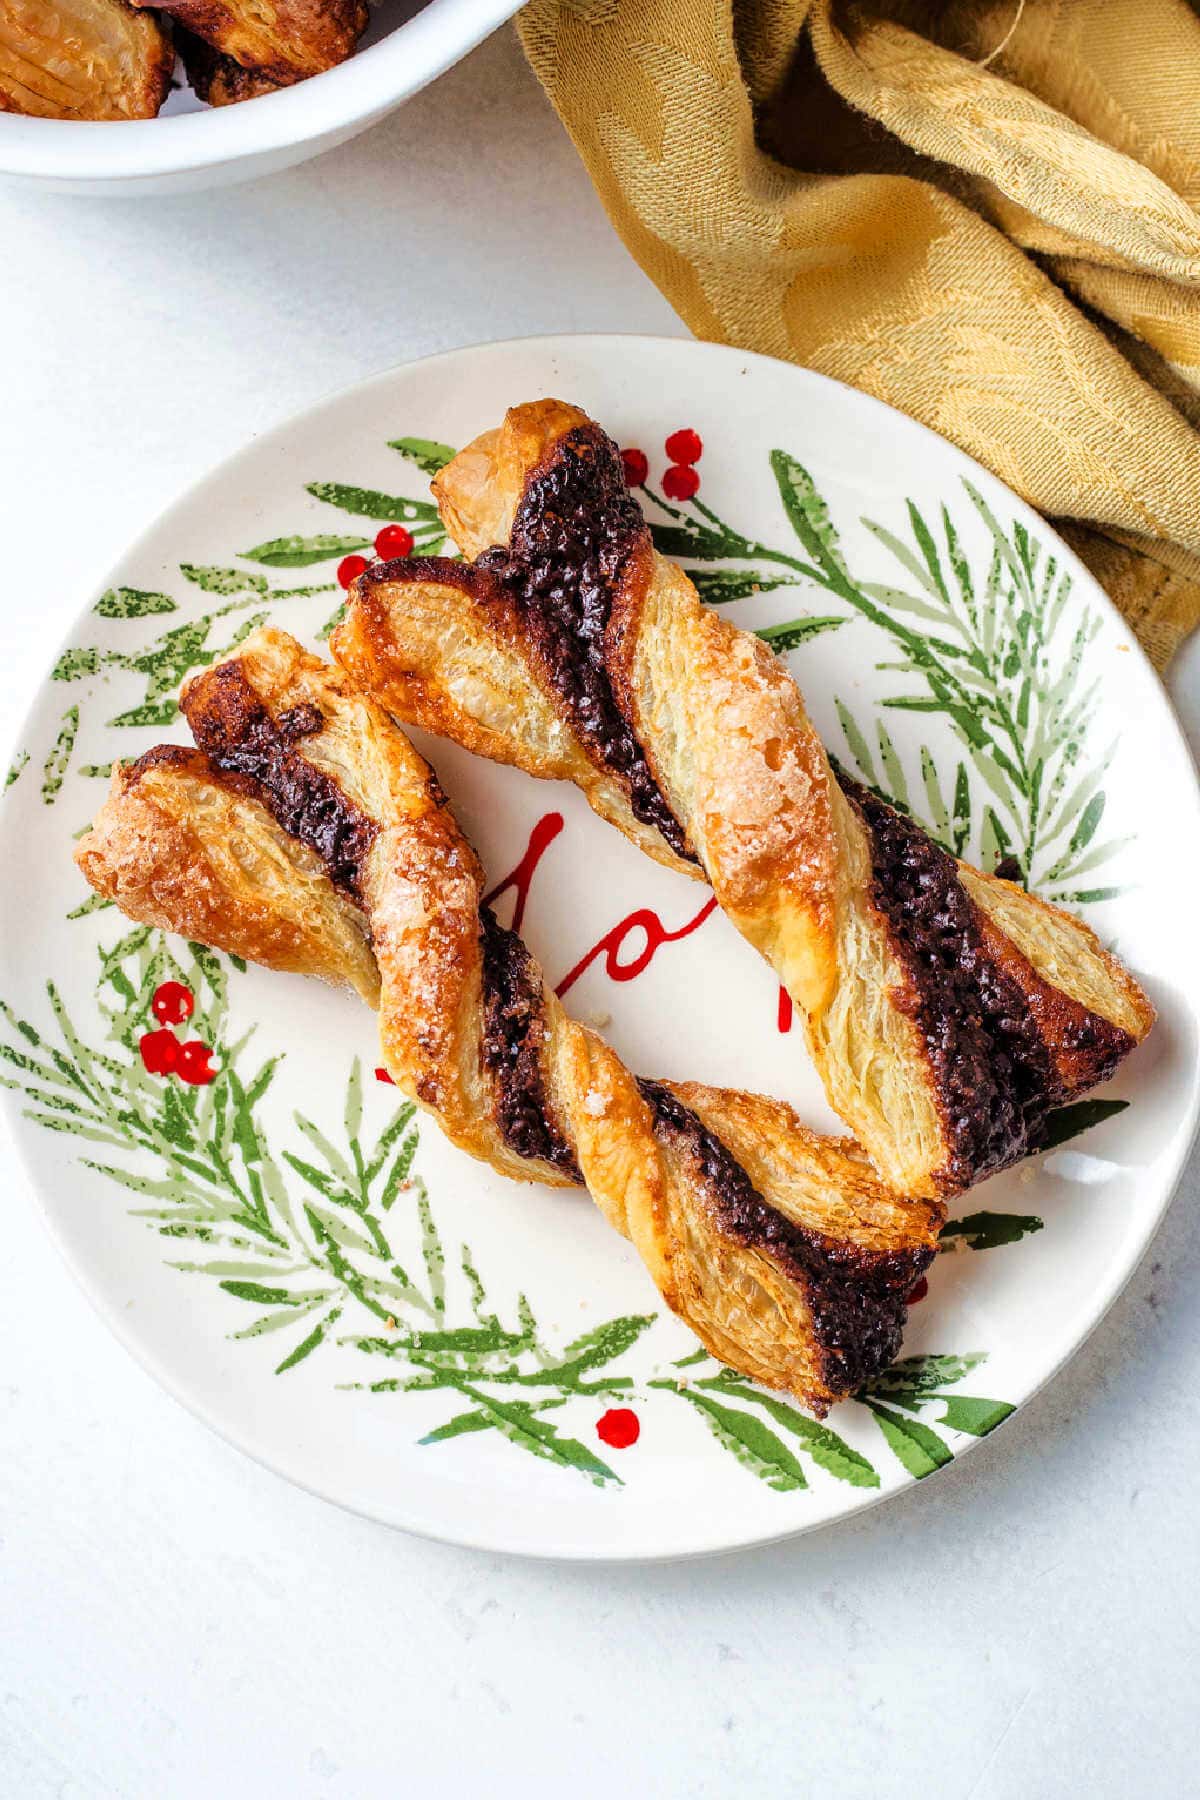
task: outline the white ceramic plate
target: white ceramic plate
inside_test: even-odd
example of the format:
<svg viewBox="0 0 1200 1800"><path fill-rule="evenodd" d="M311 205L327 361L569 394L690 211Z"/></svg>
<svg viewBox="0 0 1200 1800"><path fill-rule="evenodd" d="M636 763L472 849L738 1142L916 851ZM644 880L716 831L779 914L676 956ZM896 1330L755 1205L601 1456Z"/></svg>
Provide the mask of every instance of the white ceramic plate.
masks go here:
<svg viewBox="0 0 1200 1800"><path fill-rule="evenodd" d="M84 615L32 709L0 817L0 990L10 1117L42 1206L68 1260L108 1322L166 1386L223 1435L300 1484L378 1519L450 1540L545 1556L634 1558L718 1551L809 1529L896 1491L959 1455L1037 1388L1085 1337L1129 1275L1166 1205L1196 1123L1198 974L1179 848L1200 835L1195 774L1157 680L1090 576L1034 514L954 448L860 394L772 361L691 342L598 337L545 339L462 351L392 372L258 440L169 512L128 556ZM376 1080L373 1022L351 997L193 952L92 907L69 852L103 795L106 764L183 733L172 712L177 683L267 616L316 640L337 607L336 560L397 517L431 537L424 464L499 419L507 404L549 393L579 402L651 464L646 509L716 600L787 653L832 751L978 860L1032 847L1035 885L1078 906L1148 985L1161 1022L1102 1099L1100 1124L965 1199L904 1340L904 1365L817 1428L793 1407L727 1386L584 1196L514 1186L447 1147L433 1123L409 1123L374 1166L397 1096ZM836 1127L767 969L718 915L695 926L704 892L651 863L592 816L578 795L424 742L493 878L513 870L546 816L523 929L547 971L639 1071L749 1087L787 1097L817 1127ZM180 1033L212 1044L224 1071L206 1088L146 1074L138 1050L158 984L169 975L195 991L198 1012ZM912 632L950 644L971 633L986 672L965 734L904 655ZM698 499L669 511L661 502L666 434L686 425L703 437ZM837 551L848 574L835 593L806 573ZM635 1416L637 1442L611 1447L611 1412ZM1043 762L1039 800L1011 779Z"/></svg>
<svg viewBox="0 0 1200 1800"><path fill-rule="evenodd" d="M100 122L45 120L0 113L0 177L64 192L135 196L156 192L185 192L240 181L292 166L357 135L455 64L517 10L518 0L379 0L356 55L336 67L286 89L229 107L202 108L186 89L169 99L162 114L151 120Z"/></svg>

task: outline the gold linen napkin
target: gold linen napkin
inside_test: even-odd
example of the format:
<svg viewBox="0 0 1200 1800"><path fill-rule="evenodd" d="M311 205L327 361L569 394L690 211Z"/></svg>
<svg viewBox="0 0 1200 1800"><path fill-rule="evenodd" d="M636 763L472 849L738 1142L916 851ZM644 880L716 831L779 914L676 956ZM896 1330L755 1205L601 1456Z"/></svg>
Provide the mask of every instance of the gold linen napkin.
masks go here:
<svg viewBox="0 0 1200 1800"><path fill-rule="evenodd" d="M1200 18L1184 0L838 0L532 0L518 20L524 46L629 250L696 334L804 364L880 397L954 440L1050 517L1104 585L1160 669L1200 617Z"/></svg>

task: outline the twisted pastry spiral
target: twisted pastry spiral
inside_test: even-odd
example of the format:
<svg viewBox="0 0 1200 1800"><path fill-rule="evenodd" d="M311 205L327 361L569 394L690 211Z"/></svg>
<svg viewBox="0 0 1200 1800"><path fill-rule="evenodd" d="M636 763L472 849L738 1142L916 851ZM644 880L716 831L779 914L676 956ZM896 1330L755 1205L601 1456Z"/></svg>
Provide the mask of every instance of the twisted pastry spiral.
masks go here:
<svg viewBox="0 0 1200 1800"><path fill-rule="evenodd" d="M483 875L425 762L376 705L284 633L264 630L186 687L181 704L199 748L160 747L114 775L112 791L76 856L89 883L130 915L265 964L349 983L379 1012L383 1061L399 1087L434 1114L452 1142L512 1177L565 1185L583 1181L610 1224L632 1240L664 1298L717 1357L768 1385L789 1390L819 1414L892 1360L900 1341L908 1294L934 1254L941 1209L899 1199L880 1185L856 1146L809 1133L786 1106L748 1094L635 1078L597 1036L567 1016L521 941L482 904Z"/></svg>
<svg viewBox="0 0 1200 1800"><path fill-rule="evenodd" d="M394 715L537 775L576 781L595 809L659 862L710 881L724 911L772 965L805 1018L808 1042L831 1102L897 1192L949 1196L1039 1147L1049 1110L1106 1078L1149 1029L1155 1014L1137 985L1083 923L1007 882L958 862L874 794L835 776L787 667L759 640L704 606L684 572L655 552L612 441L578 409L550 400L517 407L441 471L433 486L448 530L474 563L417 558L369 567L354 586L349 614L331 644L344 669Z"/></svg>

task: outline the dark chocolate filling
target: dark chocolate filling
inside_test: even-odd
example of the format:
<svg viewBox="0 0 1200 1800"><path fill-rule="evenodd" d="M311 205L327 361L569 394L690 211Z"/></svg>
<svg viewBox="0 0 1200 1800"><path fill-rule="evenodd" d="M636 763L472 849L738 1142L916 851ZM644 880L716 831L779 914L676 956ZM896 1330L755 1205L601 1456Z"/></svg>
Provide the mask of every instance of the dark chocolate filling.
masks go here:
<svg viewBox="0 0 1200 1800"><path fill-rule="evenodd" d="M1072 1086L1071 1092L1081 1091L1083 1085L1094 1085L1111 1078L1121 1062L1136 1045L1136 1040L1121 1027L1081 1007L1082 1016L1068 1020L1061 1029L1059 1042L1065 1051L1086 1060L1086 1072L1078 1086Z"/></svg>
<svg viewBox="0 0 1200 1800"><path fill-rule="evenodd" d="M484 1025L482 1040L482 1059L493 1081L495 1120L506 1143L521 1157L544 1161L583 1184L574 1153L552 1119L542 1065L545 1026L542 983L528 951L516 933L501 926L488 906L480 906L480 938L483 960Z"/></svg>
<svg viewBox="0 0 1200 1800"><path fill-rule="evenodd" d="M932 1246L887 1252L870 1251L796 1224L770 1205L754 1186L742 1165L697 1115L660 1083L639 1080L639 1089L655 1113L656 1129L667 1137L676 1151L690 1156L710 1196L714 1216L722 1231L746 1246L764 1250L801 1284L811 1312L823 1379L830 1390L848 1395L891 1363L900 1347L910 1291L934 1257Z"/></svg>
<svg viewBox="0 0 1200 1800"><path fill-rule="evenodd" d="M306 702L272 718L235 661L216 667L193 688L183 705L193 737L217 770L249 779L280 826L319 855L333 883L361 903L360 879L363 864L378 834L378 825L349 800L335 779L316 767L293 747L298 741L321 731L324 721L318 706Z"/></svg>
<svg viewBox="0 0 1200 1800"><path fill-rule="evenodd" d="M512 595L541 670L594 762L624 782L635 818L657 830L677 855L693 863L683 829L662 792L615 692L604 656L614 593L630 555L646 535L645 520L626 486L619 452L599 427L591 423L566 433L527 481L515 518L508 548L491 548L476 561Z"/></svg>
<svg viewBox="0 0 1200 1800"><path fill-rule="evenodd" d="M1061 1098L1059 1078L1021 986L986 955L978 911L958 878L955 861L908 819L848 778L838 777L866 823L871 838L872 902L887 922L892 941L908 972L909 991L892 997L915 1020L924 1038L950 1148L949 1160L939 1174L952 1187L962 1187L1023 1157L1043 1142L1048 1111Z"/></svg>

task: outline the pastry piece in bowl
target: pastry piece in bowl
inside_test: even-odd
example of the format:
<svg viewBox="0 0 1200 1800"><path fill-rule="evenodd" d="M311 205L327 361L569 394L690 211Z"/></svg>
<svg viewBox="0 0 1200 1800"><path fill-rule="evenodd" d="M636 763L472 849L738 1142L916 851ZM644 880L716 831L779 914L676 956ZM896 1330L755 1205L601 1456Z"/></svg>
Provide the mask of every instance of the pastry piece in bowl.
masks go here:
<svg viewBox="0 0 1200 1800"><path fill-rule="evenodd" d="M174 35L189 83L198 98L211 106L225 106L277 91L283 84L242 65L192 33L179 28Z"/></svg>
<svg viewBox="0 0 1200 1800"><path fill-rule="evenodd" d="M137 10L121 0L0 0L0 111L51 119L114 121L152 118L157 114L169 90L175 58L170 36L153 13Z"/></svg>
<svg viewBox="0 0 1200 1800"><path fill-rule="evenodd" d="M169 0L159 9L235 63L274 84L283 86L331 68L351 56L370 16L365 0ZM216 83L223 102L245 96L232 93L227 76ZM147 0L133 0L143 6Z"/></svg>

